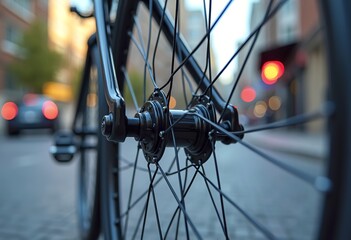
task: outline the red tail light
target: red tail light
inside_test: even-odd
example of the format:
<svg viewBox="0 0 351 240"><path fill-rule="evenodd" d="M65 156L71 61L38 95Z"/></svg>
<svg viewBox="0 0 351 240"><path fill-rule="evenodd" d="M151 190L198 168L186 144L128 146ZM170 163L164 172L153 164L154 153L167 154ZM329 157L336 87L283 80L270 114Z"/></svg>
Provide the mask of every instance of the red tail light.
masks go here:
<svg viewBox="0 0 351 240"><path fill-rule="evenodd" d="M45 101L42 108L42 112L45 117L46 118L50 120L57 118L58 114L58 108L56 104L54 102L50 101Z"/></svg>
<svg viewBox="0 0 351 240"><path fill-rule="evenodd" d="M18 111L18 109L17 105L13 102L6 102L3 106L1 110L1 114L4 119L6 120L10 120L14 119L17 115Z"/></svg>

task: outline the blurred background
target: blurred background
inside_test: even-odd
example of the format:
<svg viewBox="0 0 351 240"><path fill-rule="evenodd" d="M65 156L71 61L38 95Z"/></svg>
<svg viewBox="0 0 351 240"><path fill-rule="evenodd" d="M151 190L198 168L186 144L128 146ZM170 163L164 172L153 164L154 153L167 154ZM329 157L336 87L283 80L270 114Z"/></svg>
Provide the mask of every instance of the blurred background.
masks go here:
<svg viewBox="0 0 351 240"><path fill-rule="evenodd" d="M70 4L76 4L84 10L89 9L89 1L84 2L63 0L0 0L0 107L1 111L0 126L0 239L77 239L78 235L76 215L76 190L77 170L75 161L63 166L54 162L48 152L52 139L51 133L60 128L69 128L73 117L75 102L80 81L80 77L87 49L86 40L95 30L95 23L93 19L83 20L69 11ZM306 1L303 8L300 0L287 2L280 12L262 30L250 58L245 60L250 44L246 45L235 60L229 66L216 86L222 92L227 95L238 76L241 80L231 103L239 109L241 122L246 126L273 122L293 116L314 111L320 106L326 82L326 70L322 67L326 58L319 23L316 1ZM265 149L278 148L291 159L298 158L297 164L317 172L321 171L325 147L323 122L318 121L302 126L272 132L269 139L265 134L258 134L249 139ZM255 29L263 17L268 1L250 0L252 1L236 1L231 8L233 18L223 19L221 27L216 28L213 51L213 71L218 74L231 56L225 53L233 53L242 43L247 35ZM182 12L184 17L181 23L182 34L187 38L190 47L194 47L204 33L204 17L200 2L194 1L187 4L181 1ZM284 236L289 237L296 224L289 218L285 228L275 227ZM238 237L250 237L251 232L244 225L238 233ZM196 56L200 63L205 56L206 51L199 51ZM313 205L318 197L302 195ZM134 79L141 79L142 73L134 70ZM168 74L169 70L160 68L160 76ZM131 65L136 68L141 65L136 59ZM244 7L244 11L237 9L238 5ZM245 61L245 71L240 70ZM219 5L224 5L226 1L219 1ZM305 148L312 143L313 148ZM311 232L315 229L307 229Z"/></svg>
<svg viewBox="0 0 351 240"><path fill-rule="evenodd" d="M94 32L95 24L93 19L83 20L69 11L71 1L65 0L0 0L0 107L1 111L0 134L0 239L78 239L78 227L76 217L76 201L77 171L75 162L66 166L58 165L49 154L49 148L52 143L52 132L60 128L69 128L72 120L75 98L79 84L81 70L84 63L87 49L86 44L88 37Z"/></svg>

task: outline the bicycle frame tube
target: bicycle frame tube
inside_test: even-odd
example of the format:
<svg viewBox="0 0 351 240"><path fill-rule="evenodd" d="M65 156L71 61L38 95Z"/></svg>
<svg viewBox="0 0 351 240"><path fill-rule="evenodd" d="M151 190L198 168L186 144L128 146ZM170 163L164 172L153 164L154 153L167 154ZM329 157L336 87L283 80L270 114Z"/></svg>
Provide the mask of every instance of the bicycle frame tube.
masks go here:
<svg viewBox="0 0 351 240"><path fill-rule="evenodd" d="M190 52L179 35L176 35L177 48L179 48L179 52L176 52L179 62L183 62L187 58L188 58L185 62L185 66L196 83L203 92L210 86L210 81L204 73L193 56L190 56ZM162 25L160 26L167 39L169 43L172 43L174 38L174 25L169 14L163 14L163 8L158 0L153 0L153 16L157 23L160 24L163 15ZM217 111L221 113L224 109L226 107L226 103L218 92L215 87L211 86L211 92L206 94L211 94L211 100L213 101ZM148 5L147 0L143 0L146 7L149 8L149 3Z"/></svg>
<svg viewBox="0 0 351 240"><path fill-rule="evenodd" d="M118 79L113 69L113 57L110 49L108 49L106 34L106 29L104 17L103 3L100 1L96 1L95 11L96 16L99 46L100 50L104 49L105 53L100 53L105 55L108 51L110 56L101 56L104 61L109 64L103 64L103 70L106 74L106 80L115 83L114 79ZM179 52L177 52L177 56L180 62L182 62L188 57L185 63L185 66L194 80L199 86L202 91L205 91L210 85L210 80L203 73L200 67L194 58L190 53L183 40L177 35L176 40L178 44ZM174 33L174 27L171 18L168 14L165 14L163 18L162 29L169 43L173 43ZM212 88L211 93L211 98L218 112L222 112L226 106L226 102L222 98L214 86ZM153 0L153 16L157 23L160 24L163 13L163 9L159 1ZM126 31L129 29L120 29L118 26L113 29L114 32L112 40L118 44L123 44L127 49L128 45L129 39L115 39L116 31ZM117 89L117 96L123 99L118 87L118 83L108 89L109 93L109 98L112 94L110 90ZM122 61L122 63L126 61L125 57L115 56L115 62ZM130 24L123 23L131 28L133 24L133 20L130 16ZM126 11L135 11L135 9L123 9L123 14L127 14ZM150 5L144 0L143 2L147 8Z"/></svg>
<svg viewBox="0 0 351 240"><path fill-rule="evenodd" d="M107 35L106 22L104 11L104 2L100 0L95 0L94 4L98 45L100 56L102 71L104 86L105 97L109 108L110 116L113 120L112 128L110 136L108 136L108 140L120 141L124 141L126 137L126 127L127 121L125 113L125 103L118 86L117 81L116 75L113 63L112 53L112 49L108 43Z"/></svg>
<svg viewBox="0 0 351 240"><path fill-rule="evenodd" d="M136 10L137 2L133 3L129 2L127 3L122 1L125 5L118 6L118 14L126 14L129 21L123 23L123 29L117 22L112 30L107 28L111 27L107 24L109 20L108 7L104 1L95 0L94 2L98 45L101 63L103 79L105 96L109 109L109 114L105 116L102 122L102 130L107 139L112 141L123 142L127 136L136 136L139 123L139 118L128 118L125 114L125 102L119 88L123 88L123 83L120 69L115 69L115 66L124 66L127 60L127 57L122 49L128 49L130 40L124 33L130 31L133 27L133 14ZM210 91L207 91L207 95L211 95L211 99L215 107L216 111L220 113L225 112L225 118L231 122L231 130L241 129L238 123L237 111L231 105L227 105L218 92L211 84L210 80L205 75L179 35L175 35L178 49L177 56L180 62L184 62L186 68L201 90L204 91L210 87ZM160 24L163 14L163 9L161 5L157 0L153 0L153 17L160 25L169 43L172 43L174 38L174 27L169 15L164 15L162 24ZM112 39L115 49L112 49L108 33L112 32ZM121 52L116 52L118 48ZM113 50L117 54L112 54ZM147 7L149 5L144 3ZM122 37L117 39L120 35Z"/></svg>

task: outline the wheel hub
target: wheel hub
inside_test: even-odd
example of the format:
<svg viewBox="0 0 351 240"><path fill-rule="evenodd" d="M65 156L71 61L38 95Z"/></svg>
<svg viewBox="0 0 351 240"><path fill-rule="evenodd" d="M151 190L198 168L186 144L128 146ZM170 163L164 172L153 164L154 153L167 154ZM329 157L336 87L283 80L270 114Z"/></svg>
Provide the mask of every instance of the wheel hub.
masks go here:
<svg viewBox="0 0 351 240"><path fill-rule="evenodd" d="M161 91L155 91L141 109L135 116L139 121L139 134L136 138L139 142L146 160L151 163L159 161L163 155L166 147L183 147L189 160L198 165L207 161L212 153L212 143L209 137L209 133L213 130L212 126L201 118L207 119L215 123L215 113L213 105L207 96L199 97L194 98L190 105L189 110L169 110L167 106L167 100L165 94Z"/></svg>

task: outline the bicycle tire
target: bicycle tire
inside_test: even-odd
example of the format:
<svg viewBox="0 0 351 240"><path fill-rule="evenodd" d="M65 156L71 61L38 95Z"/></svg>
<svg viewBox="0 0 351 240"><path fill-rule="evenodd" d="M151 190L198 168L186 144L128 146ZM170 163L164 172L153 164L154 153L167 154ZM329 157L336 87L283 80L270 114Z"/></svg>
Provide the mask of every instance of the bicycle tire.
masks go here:
<svg viewBox="0 0 351 240"><path fill-rule="evenodd" d="M102 136L101 132L96 127L100 121L102 115L106 112L107 106L104 98L97 96L103 96L103 90L101 86L102 82L101 68L99 66L99 61L96 54L96 47L93 46L88 53L88 60L86 64L87 74L83 78L82 87L80 95L83 100L81 118L81 125L75 126L84 132L80 137L81 144L78 174L79 191L78 194L78 211L80 231L80 235L81 239L98 239L100 233L101 219L100 221L101 213L101 189L100 179L101 167L101 162L104 156L102 150L106 140Z"/></svg>
<svg viewBox="0 0 351 240"><path fill-rule="evenodd" d="M351 42L350 19L347 15L351 3L344 1L335 2L322 1L322 14L326 30L327 42L329 74L328 102L331 103L325 116L329 127L330 151L327 175L327 179L318 178L313 180L317 184L322 184L321 189L325 188L321 225L315 228L316 236L320 239L348 239L351 235L347 225L350 221L350 197L351 193L349 187L351 183L350 176L350 141L351 134L349 125L351 109L348 103L351 99L348 93L351 89L350 80L351 72L346 63L351 53L349 43ZM102 214L104 235L106 239L118 239L131 237L126 231L125 213L129 213L131 206L131 199L127 200L122 196L132 192L122 188L133 188L134 176L131 183L123 182L125 175L119 172L123 170L121 151L116 150L122 146L129 149L127 142L110 145L111 150L104 151L109 156L117 156L105 161L101 171L102 197ZM116 20L111 39L117 80L123 96L125 96L129 82L126 78L125 71L128 67L128 56L131 50L130 46L135 40L131 39L131 35L135 21L134 17L140 4L144 4L144 9L155 19L151 21L161 23L164 15L155 16L155 12L149 12L156 5L156 1L149 3L145 1L119 1L117 9ZM154 218L151 224L145 224L150 202L157 206L152 185L145 183L144 187L149 188L145 195L147 195L146 208L139 210L139 220L145 218L142 227L137 224L136 229L142 228L141 233L132 232L133 238L137 237L144 238L150 228L153 233L152 237L165 237L165 228L160 221L157 208L154 208ZM174 216L178 216L176 231L176 237L201 237L200 231L204 227L189 222L185 213L181 214L176 210L173 215L168 216L167 221L173 221ZM134 165L133 171L147 172L142 181L150 180L153 184L160 166L155 167L146 162L148 170L144 163L144 170L137 166L138 154L142 155L139 144L137 143L135 160L131 160L126 167ZM231 238L236 235L227 230L232 225L225 223L225 217L215 209L218 215L217 226L223 230L222 238ZM261 226L258 222L254 221L253 225L261 230L259 235L253 235L259 238L263 236L269 239L276 239L275 235ZM191 57L189 65L184 64L184 68L192 78L199 65ZM172 38L162 28L161 32L165 34L165 42L172 46L172 40L176 40L180 47L183 43L177 38ZM185 208L183 196L179 196L178 203L179 208L184 212ZM185 59L184 54L180 49L172 50L178 58ZM144 82L143 88L144 94L142 104L149 97L144 93L148 90ZM144 79L153 77L145 76L150 67L144 64ZM183 223L183 232L178 235L179 223ZM220 196L218 202L223 201L221 190L217 190ZM178 151L176 145L173 149L178 159ZM181 170L187 169L190 164L187 160L187 165ZM189 181L188 176L184 176L183 181ZM152 92L160 93L156 87ZM178 187L182 190L182 180ZM331 180L332 188L327 187L331 184L327 181ZM222 206L221 211L228 210ZM178 165L178 173L181 171ZM196 227L202 228L197 231ZM212 195L210 190L208 195Z"/></svg>

